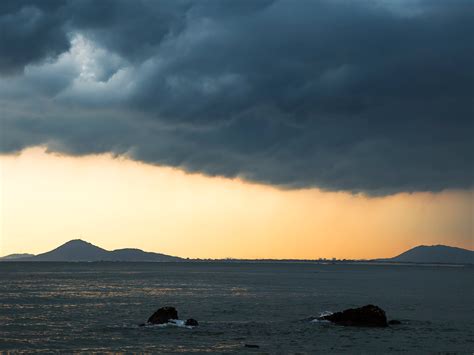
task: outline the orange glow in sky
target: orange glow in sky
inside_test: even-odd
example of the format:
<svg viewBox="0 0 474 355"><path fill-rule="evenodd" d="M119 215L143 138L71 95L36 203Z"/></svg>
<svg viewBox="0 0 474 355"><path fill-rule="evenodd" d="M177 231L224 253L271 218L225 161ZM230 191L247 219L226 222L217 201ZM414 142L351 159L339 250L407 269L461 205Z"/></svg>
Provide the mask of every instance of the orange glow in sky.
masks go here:
<svg viewBox="0 0 474 355"><path fill-rule="evenodd" d="M185 257L214 258L232 257L237 258L372 258L393 256L419 244L444 244L472 249L473 191L447 191L439 193L400 194L384 197L369 197L340 192L324 192L316 189L282 190L273 187L249 183L236 179L212 178L197 174L188 174L176 169L148 165L108 155L72 157L49 154L41 148L32 148L18 155L0 156L1 172L0 255L21 252L38 253L48 251L71 239L80 238L107 249L130 247Z"/></svg>

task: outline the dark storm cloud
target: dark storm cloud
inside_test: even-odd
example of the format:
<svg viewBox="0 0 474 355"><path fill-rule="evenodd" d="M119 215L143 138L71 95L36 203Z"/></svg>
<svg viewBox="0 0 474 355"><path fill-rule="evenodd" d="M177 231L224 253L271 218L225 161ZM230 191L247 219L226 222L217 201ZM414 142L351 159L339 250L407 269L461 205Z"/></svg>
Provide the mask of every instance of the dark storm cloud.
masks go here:
<svg viewBox="0 0 474 355"><path fill-rule="evenodd" d="M22 70L25 65L37 62L49 57L53 57L69 49L69 41L63 28L63 19L58 12L62 3L58 1L40 1L33 3L31 1L13 0L2 0L0 3L0 74L8 74L15 73Z"/></svg>
<svg viewBox="0 0 474 355"><path fill-rule="evenodd" d="M474 4L470 1L273 1L76 1L66 2L4 2L0 15L2 57L0 71L9 75L0 81L4 133L1 146L4 151L15 151L30 145L45 144L51 149L79 155L102 152L127 155L146 162L175 166L211 175L240 176L250 180L290 187L314 186L326 189L383 194L404 191L436 191L448 188L470 188L473 183L473 129L474 49L470 38L474 32ZM39 14L35 23L22 16L24 11ZM21 34L22 46L11 46ZM27 92L29 96L28 105L23 100Z"/></svg>

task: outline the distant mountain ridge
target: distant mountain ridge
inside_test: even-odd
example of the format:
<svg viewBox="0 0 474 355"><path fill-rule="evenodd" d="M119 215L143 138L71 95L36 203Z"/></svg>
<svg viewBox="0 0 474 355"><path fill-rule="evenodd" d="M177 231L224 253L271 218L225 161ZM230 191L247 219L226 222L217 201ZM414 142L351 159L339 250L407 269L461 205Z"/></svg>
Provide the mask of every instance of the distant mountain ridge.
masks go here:
<svg viewBox="0 0 474 355"><path fill-rule="evenodd" d="M76 239L68 242L51 251L36 255L27 254L23 257L12 257L14 254L1 258L0 260L5 261L57 261L68 262L91 261L122 261L145 262L165 262L182 261L183 259L178 257L157 253L143 251L139 249L120 249L109 251L82 240Z"/></svg>
<svg viewBox="0 0 474 355"><path fill-rule="evenodd" d="M82 240L76 239L68 242L51 251L36 255L30 254L12 254L4 257L0 257L0 261L59 261L63 262L98 261L150 262L175 262L193 260L152 252L146 252L139 249L129 248L120 249L109 251ZM455 264L474 264L474 251L460 248L441 245L428 246L422 245L413 248L399 255L392 258L380 259L373 259L368 261L402 263L410 263ZM227 261L216 259L206 259L205 261ZM253 260L259 262L264 262L269 260ZM313 262L316 260L304 260L309 262ZM348 260L356 263L358 260ZM240 261L252 261L242 259ZM367 262L367 260L360 260L362 262ZM239 261L238 258L232 261ZM274 260L277 261L286 261L284 260Z"/></svg>
<svg viewBox="0 0 474 355"><path fill-rule="evenodd" d="M28 257L32 257L36 256L34 254L24 253L17 253L15 254L11 254L0 258L0 260L11 261L17 260L18 259L22 259Z"/></svg>
<svg viewBox="0 0 474 355"><path fill-rule="evenodd" d="M452 247L443 245L438 245L428 246L422 245L413 248L395 257L387 259L381 259L381 261L401 262L420 263L434 263L457 264L474 264L474 251L469 250L456 247Z"/></svg>

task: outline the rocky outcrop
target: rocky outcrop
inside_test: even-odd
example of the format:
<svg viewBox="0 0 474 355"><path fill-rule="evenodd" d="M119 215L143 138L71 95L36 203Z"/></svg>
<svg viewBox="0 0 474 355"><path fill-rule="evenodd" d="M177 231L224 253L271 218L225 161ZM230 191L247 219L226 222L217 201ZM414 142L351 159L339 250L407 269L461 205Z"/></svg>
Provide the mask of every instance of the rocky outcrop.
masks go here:
<svg viewBox="0 0 474 355"><path fill-rule="evenodd" d="M198 326L198 321L192 318L188 319L187 319L185 323L185 326Z"/></svg>
<svg viewBox="0 0 474 355"><path fill-rule="evenodd" d="M245 344L244 347L249 348L260 348L260 346L255 344Z"/></svg>
<svg viewBox="0 0 474 355"><path fill-rule="evenodd" d="M190 327L194 327L198 326L198 321L192 318L187 319L186 321L182 320L179 320L177 310L173 307L164 307L160 308L150 316L146 324L139 325L141 326L153 324L153 325L168 324L173 326L184 327L182 326Z"/></svg>
<svg viewBox="0 0 474 355"><path fill-rule="evenodd" d="M347 326L372 327L387 327L388 325L386 316L385 311L378 307L373 305L368 305L358 308L347 309L341 312L337 312L330 315L323 316L318 318L318 320L324 320L332 322L338 325Z"/></svg>
<svg viewBox="0 0 474 355"><path fill-rule="evenodd" d="M177 310L173 307L163 307L161 308L160 308L150 316L147 322L147 323L152 324L163 324L167 323L171 320L175 320L179 319Z"/></svg>

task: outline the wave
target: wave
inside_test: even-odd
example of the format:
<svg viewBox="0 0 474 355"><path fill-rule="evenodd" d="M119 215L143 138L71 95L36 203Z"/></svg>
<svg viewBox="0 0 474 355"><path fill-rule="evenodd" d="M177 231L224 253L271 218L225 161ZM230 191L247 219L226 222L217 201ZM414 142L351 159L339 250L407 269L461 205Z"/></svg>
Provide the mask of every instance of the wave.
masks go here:
<svg viewBox="0 0 474 355"><path fill-rule="evenodd" d="M170 319L168 323L158 324L145 324L144 327L149 328L157 328L176 327L189 329L193 329L195 327L193 326L185 325L185 320L176 320Z"/></svg>
<svg viewBox="0 0 474 355"><path fill-rule="evenodd" d="M331 315L334 313L330 311L322 311L324 312L320 312L318 317L312 319L311 322L316 323L329 323L329 321L325 320L323 320L319 319L319 318Z"/></svg>

